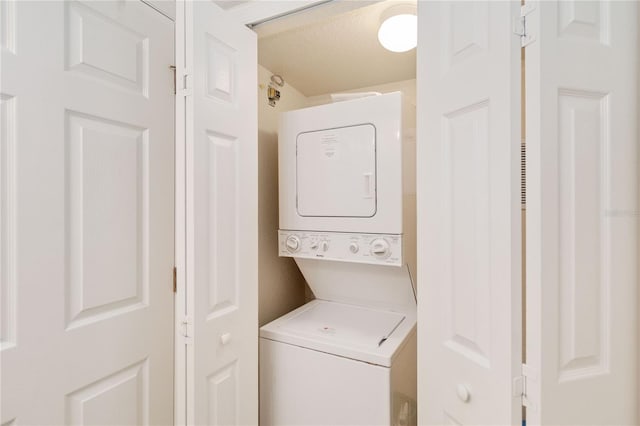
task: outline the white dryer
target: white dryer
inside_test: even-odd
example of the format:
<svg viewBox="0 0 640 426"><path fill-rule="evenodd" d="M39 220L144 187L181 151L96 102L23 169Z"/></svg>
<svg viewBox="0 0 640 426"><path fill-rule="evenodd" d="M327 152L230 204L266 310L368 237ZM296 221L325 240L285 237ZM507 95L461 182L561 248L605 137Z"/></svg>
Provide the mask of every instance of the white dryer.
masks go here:
<svg viewBox="0 0 640 426"><path fill-rule="evenodd" d="M415 254L415 196L410 176L403 172L403 162L413 161L413 153L403 143L403 99L400 92L287 112L281 115L279 134L280 218L279 245L280 256L293 256L315 296L315 300L262 327L260 331L260 425L411 425L416 423L416 300L412 279Z"/></svg>
<svg viewBox="0 0 640 426"><path fill-rule="evenodd" d="M403 98L400 91L388 94L358 99L287 112L280 115L279 132L279 208L280 228L284 230L307 230L358 233L403 234L403 195L415 187L403 173L403 161L414 161L407 150L403 150Z"/></svg>

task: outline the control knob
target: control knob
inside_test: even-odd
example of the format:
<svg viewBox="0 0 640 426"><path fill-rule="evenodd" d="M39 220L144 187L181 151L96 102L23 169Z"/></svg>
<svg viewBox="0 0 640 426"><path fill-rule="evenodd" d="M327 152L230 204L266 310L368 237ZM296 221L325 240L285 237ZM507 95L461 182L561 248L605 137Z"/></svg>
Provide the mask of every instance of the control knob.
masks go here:
<svg viewBox="0 0 640 426"><path fill-rule="evenodd" d="M289 235L286 239L285 243L286 247L289 252L293 253L298 251L300 247L300 238L294 235Z"/></svg>
<svg viewBox="0 0 640 426"><path fill-rule="evenodd" d="M328 241L322 241L321 246L321 250L324 252L328 251L329 245Z"/></svg>
<svg viewBox="0 0 640 426"><path fill-rule="evenodd" d="M351 244L350 242L349 248L350 252L355 254L356 253L359 251L359 245L357 243L353 242Z"/></svg>
<svg viewBox="0 0 640 426"><path fill-rule="evenodd" d="M381 259L385 259L391 254L390 250L390 246L388 242L383 238L379 238L374 240L371 244L371 252L376 258Z"/></svg>

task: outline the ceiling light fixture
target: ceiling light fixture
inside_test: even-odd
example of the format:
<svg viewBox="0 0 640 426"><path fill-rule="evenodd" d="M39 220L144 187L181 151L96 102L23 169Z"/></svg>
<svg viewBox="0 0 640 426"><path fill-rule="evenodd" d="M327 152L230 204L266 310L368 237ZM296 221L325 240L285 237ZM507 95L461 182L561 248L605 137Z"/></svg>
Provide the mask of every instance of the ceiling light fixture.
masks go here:
<svg viewBox="0 0 640 426"><path fill-rule="evenodd" d="M393 52L405 52L417 47L417 25L416 6L411 4L394 5L386 10L381 16L380 21L381 23L378 32L378 40L384 48Z"/></svg>

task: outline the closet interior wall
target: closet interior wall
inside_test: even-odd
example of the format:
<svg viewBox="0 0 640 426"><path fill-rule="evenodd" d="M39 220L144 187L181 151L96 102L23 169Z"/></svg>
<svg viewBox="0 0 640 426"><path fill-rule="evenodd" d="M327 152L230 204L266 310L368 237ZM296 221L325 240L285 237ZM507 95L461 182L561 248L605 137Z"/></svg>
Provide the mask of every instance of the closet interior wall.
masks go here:
<svg viewBox="0 0 640 426"><path fill-rule="evenodd" d="M259 298L259 325L261 326L298 307L305 303L305 290L306 284L303 277L292 258L282 258L278 256L278 132L278 114L287 111L307 106L306 97L289 84L279 87L281 98L274 108L268 104L267 89L273 72L259 65L258 70L258 174L259 244L258 274Z"/></svg>

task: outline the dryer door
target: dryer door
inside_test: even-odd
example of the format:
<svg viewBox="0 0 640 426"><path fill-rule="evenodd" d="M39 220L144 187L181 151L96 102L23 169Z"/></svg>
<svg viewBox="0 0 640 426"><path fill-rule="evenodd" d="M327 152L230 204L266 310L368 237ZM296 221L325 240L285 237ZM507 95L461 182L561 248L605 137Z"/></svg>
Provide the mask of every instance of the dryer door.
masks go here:
<svg viewBox="0 0 640 426"><path fill-rule="evenodd" d="M371 123L339 128L300 133L297 138L296 153L297 211L300 216L321 217L373 217L376 213L376 129Z"/></svg>

